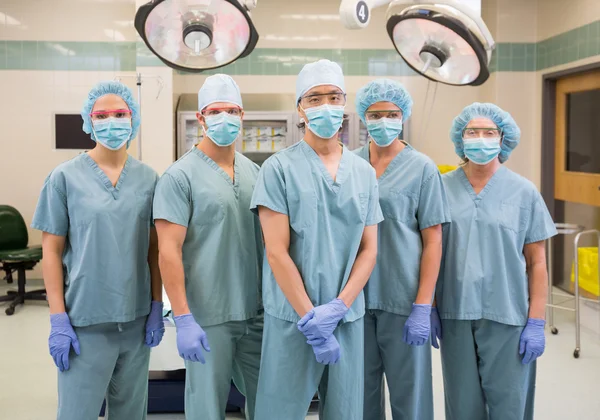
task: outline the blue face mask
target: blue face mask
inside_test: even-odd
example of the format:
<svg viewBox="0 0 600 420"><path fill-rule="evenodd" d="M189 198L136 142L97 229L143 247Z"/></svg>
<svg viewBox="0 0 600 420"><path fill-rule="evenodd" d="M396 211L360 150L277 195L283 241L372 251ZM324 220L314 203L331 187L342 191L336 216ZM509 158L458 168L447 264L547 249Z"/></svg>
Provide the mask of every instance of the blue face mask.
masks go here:
<svg viewBox="0 0 600 420"><path fill-rule="evenodd" d="M115 151L121 149L130 139L132 132L132 126L131 119L127 118L115 118L111 117L103 120L99 120L93 123L92 128L95 139L95 141L101 144L108 149Z"/></svg>
<svg viewBox="0 0 600 420"><path fill-rule="evenodd" d="M498 156L501 150L500 142L502 140L499 138L482 139L484 138L463 140L464 151L467 158L472 162L479 165L486 165Z"/></svg>
<svg viewBox="0 0 600 420"><path fill-rule="evenodd" d="M307 109L305 110L301 107L309 120L307 126L315 135L323 139L330 139L338 132L343 122L344 110L344 106L337 106L325 104L316 107Z"/></svg>
<svg viewBox="0 0 600 420"><path fill-rule="evenodd" d="M207 127L205 130L207 136L219 147L227 147L234 143L239 134L241 126L241 117L229 115L225 112L221 112L220 114L213 116L206 116L205 120Z"/></svg>
<svg viewBox="0 0 600 420"><path fill-rule="evenodd" d="M386 147L392 144L400 135L403 129L402 120L400 119L382 118L376 121L367 121L367 129L371 137L378 146L382 147Z"/></svg>

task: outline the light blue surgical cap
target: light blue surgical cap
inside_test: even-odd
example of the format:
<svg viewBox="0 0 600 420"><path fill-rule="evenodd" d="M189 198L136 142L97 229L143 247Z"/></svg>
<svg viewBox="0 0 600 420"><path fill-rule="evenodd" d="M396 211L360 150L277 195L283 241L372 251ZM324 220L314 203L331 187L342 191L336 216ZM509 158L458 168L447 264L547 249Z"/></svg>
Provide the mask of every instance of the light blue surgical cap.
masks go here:
<svg viewBox="0 0 600 420"><path fill-rule="evenodd" d="M370 106L378 102L391 102L398 106L402 111L404 122L408 120L412 112L413 100L408 92L401 83L390 79L382 78L373 81L364 86L358 91L356 101L356 110L363 123L365 123L365 113Z"/></svg>
<svg viewBox="0 0 600 420"><path fill-rule="evenodd" d="M95 85L90 91L87 98L84 103L81 113L83 121L83 131L91 136L92 140L96 140L92 130L92 123L90 114L96 101L101 97L110 94L115 94L123 99L131 112L132 130L131 136L128 145L137 134L141 123L141 118L139 105L137 101L134 97L131 90L125 85L116 81L103 81Z"/></svg>
<svg viewBox="0 0 600 420"><path fill-rule="evenodd" d="M217 74L208 77L198 92L198 110L201 111L209 105L218 102L225 102L232 103L242 108L243 108L240 90L237 84L230 76L223 74Z"/></svg>
<svg viewBox="0 0 600 420"><path fill-rule="evenodd" d="M298 103L303 95L308 91L316 86L329 85L335 86L345 92L344 76L341 67L336 63L325 59L323 59L316 62L306 64L299 73L296 83L296 103Z"/></svg>
<svg viewBox="0 0 600 420"><path fill-rule="evenodd" d="M465 156L462 136L463 131L471 120L482 117L490 119L502 132L502 136L501 151L499 155L499 159L502 163L506 161L514 148L517 146L520 140L521 133L517 124L510 114L492 103L480 103L476 102L464 108L464 109L453 121L450 133L450 137L454 144L456 154L464 160Z"/></svg>

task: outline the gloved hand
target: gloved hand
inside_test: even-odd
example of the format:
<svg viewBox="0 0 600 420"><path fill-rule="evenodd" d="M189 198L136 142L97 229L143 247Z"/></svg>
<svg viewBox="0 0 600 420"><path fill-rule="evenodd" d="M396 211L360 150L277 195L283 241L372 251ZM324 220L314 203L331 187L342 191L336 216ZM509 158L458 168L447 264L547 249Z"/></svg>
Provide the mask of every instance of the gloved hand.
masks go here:
<svg viewBox="0 0 600 420"><path fill-rule="evenodd" d="M528 364L542 355L545 349L545 337L544 332L545 320L539 319L529 318L525 327L522 332L520 339L519 354L523 355L522 364Z"/></svg>
<svg viewBox="0 0 600 420"><path fill-rule="evenodd" d="M442 338L442 327L441 322L438 311L436 307L432 307L430 318L431 324L431 331L430 335L431 339L431 343L434 348L439 349L438 339L441 340Z"/></svg>
<svg viewBox="0 0 600 420"><path fill-rule="evenodd" d="M80 353L80 346L75 332L72 326L69 318L66 312L50 315L51 330L48 341L49 343L49 351L56 365L61 372L68 370L70 366L69 363L69 356L71 345L78 356Z"/></svg>
<svg viewBox="0 0 600 420"><path fill-rule="evenodd" d="M149 313L146 324L146 331L145 344L150 347L155 347L159 345L163 337L165 330L163 319L163 302L153 301L152 300L151 305L150 315Z"/></svg>
<svg viewBox="0 0 600 420"><path fill-rule="evenodd" d="M338 362L340 358L341 352L339 344L337 340L333 334L321 344L313 345L313 350L316 357L317 362L325 365L334 364Z"/></svg>
<svg viewBox="0 0 600 420"><path fill-rule="evenodd" d="M210 352L207 336L205 332L195 321L192 314L186 314L174 317L177 330L177 345L180 357L188 361L205 363L205 359L202 350L203 349L208 352Z"/></svg>
<svg viewBox="0 0 600 420"><path fill-rule="evenodd" d="M431 305L427 304L413 304L411 313L404 326L403 335L403 341L407 344L415 346L421 346L425 344L430 334L430 323Z"/></svg>
<svg viewBox="0 0 600 420"><path fill-rule="evenodd" d="M297 324L299 330L305 335L308 340L308 344L313 345L318 345L322 344L330 337L340 321L346 314L349 309L341 299L335 299L328 303L315 307L304 316Z"/></svg>

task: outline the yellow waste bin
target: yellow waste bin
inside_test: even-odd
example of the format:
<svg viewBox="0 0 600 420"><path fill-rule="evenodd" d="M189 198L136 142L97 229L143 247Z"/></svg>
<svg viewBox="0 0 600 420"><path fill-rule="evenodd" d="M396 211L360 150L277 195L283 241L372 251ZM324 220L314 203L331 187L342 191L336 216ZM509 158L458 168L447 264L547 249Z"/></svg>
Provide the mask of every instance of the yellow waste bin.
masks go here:
<svg viewBox="0 0 600 420"><path fill-rule="evenodd" d="M438 165L438 168L441 174L442 174L453 171L453 170L457 169L457 166L449 165Z"/></svg>
<svg viewBox="0 0 600 420"><path fill-rule="evenodd" d="M579 271L579 287L597 297L600 297L600 283L598 275L598 247L581 247L578 249ZM575 281L574 265L573 261L571 276L571 284Z"/></svg>

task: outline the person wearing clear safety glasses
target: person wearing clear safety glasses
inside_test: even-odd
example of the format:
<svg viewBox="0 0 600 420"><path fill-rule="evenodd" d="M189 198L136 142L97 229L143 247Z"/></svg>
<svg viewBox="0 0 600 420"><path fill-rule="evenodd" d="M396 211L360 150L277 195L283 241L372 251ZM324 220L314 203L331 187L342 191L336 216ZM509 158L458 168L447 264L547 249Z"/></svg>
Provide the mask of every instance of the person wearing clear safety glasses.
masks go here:
<svg viewBox="0 0 600 420"><path fill-rule="evenodd" d="M263 244L258 217L248 210L259 167L243 155L235 151L235 142L239 135L243 116L242 100L238 85L228 75L218 74L207 78L198 93L198 120L205 134L203 140L172 165L159 180L154 198L154 217L159 237L160 267L167 293L172 306L177 332L177 348L186 365L185 411L187 420L224 419L232 376L237 387L246 397L248 419L253 419L261 351L263 319L260 287Z"/></svg>
<svg viewBox="0 0 600 420"><path fill-rule="evenodd" d="M357 94L356 103L357 113L368 129L370 142L355 152L375 168L378 177L380 200L385 220L379 224L379 248L376 265L365 289L367 312L364 318L365 328L365 389L364 420L379 420L385 417L383 377L385 372L389 391L393 420L433 420L432 363L429 343L431 306L442 255L442 226L450 221L450 210L440 174L433 161L399 139L404 123L410 118L413 102L409 94L400 83L389 79L378 79L361 88Z"/></svg>
<svg viewBox="0 0 600 420"><path fill-rule="evenodd" d="M154 170L129 155L126 150L140 127L140 108L128 87L118 82L101 82L89 92L82 111L83 129L96 143L95 148L60 165L51 172L44 184L31 226L42 231L43 271L50 310L50 352L58 369L58 420L97 420L104 398L107 402L107 418L111 420L145 419L146 415L150 348L160 344L164 331L162 312L162 288L159 270L156 234L151 221L152 198L158 177Z"/></svg>
<svg viewBox="0 0 600 420"><path fill-rule="evenodd" d="M302 141L270 157L262 166L253 195L251 209L259 214L266 244L266 256L263 272L263 297L265 308L265 326L256 410L256 420L288 419L293 420L304 419L317 389L320 397L320 418L328 420L363 419L363 362L364 358L363 333L364 298L362 291L375 264L377 251L377 225L382 219L375 171L369 164L339 144L338 135L342 123L346 98L342 70L337 64L326 59L304 66L298 77L296 87L297 109L307 128Z"/></svg>
<svg viewBox="0 0 600 420"><path fill-rule="evenodd" d="M440 338L447 420L488 419L532 420L533 414L536 368L536 359L542 355L545 347L544 320L547 291L547 273L544 242L556 234L556 229L541 195L532 183L503 166L520 140L520 130L511 115L493 104L475 103L468 106L454 119L450 133L457 155L464 160L460 168L442 176L450 202L452 223L443 228L443 258L436 293L437 310L432 313L432 338L434 343Z"/></svg>

